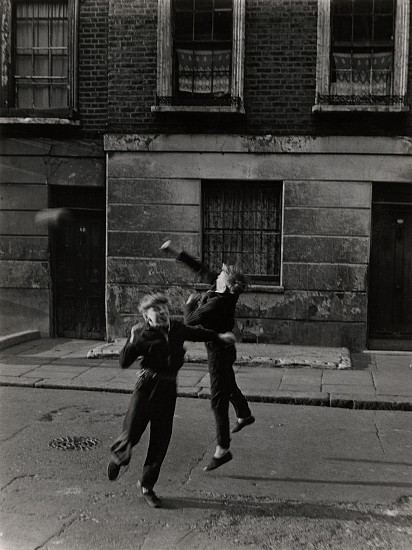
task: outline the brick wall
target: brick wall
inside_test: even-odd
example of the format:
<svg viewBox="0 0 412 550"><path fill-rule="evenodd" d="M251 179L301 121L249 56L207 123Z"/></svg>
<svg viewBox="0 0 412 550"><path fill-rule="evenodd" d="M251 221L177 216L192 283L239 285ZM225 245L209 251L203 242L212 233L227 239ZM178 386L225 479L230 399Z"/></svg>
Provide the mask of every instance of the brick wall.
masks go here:
<svg viewBox="0 0 412 550"><path fill-rule="evenodd" d="M79 27L78 72L78 108L83 130L87 132L105 132L107 124L107 59L108 49L107 45L108 35L108 22L109 4L108 0L85 0L80 2Z"/></svg>
<svg viewBox="0 0 412 550"><path fill-rule="evenodd" d="M78 109L81 122L81 133L196 133L336 135L412 135L412 113L393 114L369 113L312 114L316 86L317 0L246 0L245 78L244 89L246 115L216 114L151 113L156 91L157 23L157 0L84 0L79 3L78 70ZM0 0L0 6L6 14L9 0ZM7 34L7 16L2 21L2 32ZM412 69L409 73L409 90L412 86ZM2 50L7 63L7 49L4 45Z"/></svg>
<svg viewBox="0 0 412 550"><path fill-rule="evenodd" d="M157 1L149 0L110 0L109 27L109 130L115 132L135 132L139 127L147 130L152 127L153 119L150 108L154 101L156 86L157 24Z"/></svg>
<svg viewBox="0 0 412 550"><path fill-rule="evenodd" d="M315 135L410 135L412 131L412 114L355 113L325 114L312 115L311 109L315 99L317 38L317 0L246 0L245 83L244 87L246 115L216 114L151 113L150 108L153 104L156 91L156 48L157 2L153 0L111 0L109 26L109 131L125 133L236 133L285 135L292 134ZM409 79L412 86L412 70Z"/></svg>

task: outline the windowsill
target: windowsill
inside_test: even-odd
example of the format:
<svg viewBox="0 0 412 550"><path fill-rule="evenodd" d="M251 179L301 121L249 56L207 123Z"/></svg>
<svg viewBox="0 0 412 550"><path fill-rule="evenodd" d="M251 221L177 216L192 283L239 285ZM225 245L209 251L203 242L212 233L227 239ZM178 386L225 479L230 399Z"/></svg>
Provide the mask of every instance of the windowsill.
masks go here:
<svg viewBox="0 0 412 550"><path fill-rule="evenodd" d="M392 113L409 112L410 109L409 106L401 105L374 105L366 104L352 105L348 105L315 104L312 108L312 113L329 112L366 112L377 113L381 112L388 113Z"/></svg>
<svg viewBox="0 0 412 550"><path fill-rule="evenodd" d="M284 286L265 284L249 284L248 288L248 292L257 292L278 294L284 293ZM203 283L195 283L195 289L201 291L205 291L209 289L210 285Z"/></svg>
<svg viewBox="0 0 412 550"><path fill-rule="evenodd" d="M30 124L53 125L80 126L80 121L76 121L69 119L65 118L45 117L20 117L0 117L0 124Z"/></svg>
<svg viewBox="0 0 412 550"><path fill-rule="evenodd" d="M172 105L155 105L151 107L151 112L158 112L156 113L167 112L171 113L174 112L197 112L214 113L212 112L221 113L233 113L244 114L245 110L243 106L239 107L234 105L219 106L189 105Z"/></svg>

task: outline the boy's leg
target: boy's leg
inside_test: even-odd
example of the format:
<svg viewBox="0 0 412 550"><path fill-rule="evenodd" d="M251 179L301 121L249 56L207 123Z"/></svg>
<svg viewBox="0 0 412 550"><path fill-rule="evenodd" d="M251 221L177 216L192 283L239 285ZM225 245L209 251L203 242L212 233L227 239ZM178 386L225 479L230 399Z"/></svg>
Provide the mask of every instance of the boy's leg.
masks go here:
<svg viewBox="0 0 412 550"><path fill-rule="evenodd" d="M252 415L249 405L245 397L237 385L235 375L232 368L233 377L232 378L232 390L230 396L230 400L236 412L237 418L246 418Z"/></svg>
<svg viewBox="0 0 412 550"><path fill-rule="evenodd" d="M112 460L116 465L127 465L130 461L132 447L137 444L146 428L149 421L149 404L146 395L139 389L135 389L130 400L129 406L123 422L123 427L122 431L116 440L111 446Z"/></svg>
<svg viewBox="0 0 412 550"><path fill-rule="evenodd" d="M154 397L156 401L154 405L150 423L150 437L148 450L143 469L141 484L142 490L152 490L158 479L163 461L167 452L172 433L174 415L176 400L176 387L174 382L168 381L164 381L159 384Z"/></svg>
<svg viewBox="0 0 412 550"><path fill-rule="evenodd" d="M255 420L254 416L253 416L247 401L243 394L237 385L233 368L230 368L233 374L232 379L232 391L230 395L230 401L234 407L237 417L237 421L232 429L232 433L236 433L248 425L253 424Z"/></svg>
<svg viewBox="0 0 412 550"><path fill-rule="evenodd" d="M231 391L230 382L230 378L226 369L225 360L231 360L231 356L235 354L235 350L218 350L207 348L208 354L209 369L211 389L211 405L215 418L216 427L217 445L224 449L229 449L230 445L229 408L229 399Z"/></svg>

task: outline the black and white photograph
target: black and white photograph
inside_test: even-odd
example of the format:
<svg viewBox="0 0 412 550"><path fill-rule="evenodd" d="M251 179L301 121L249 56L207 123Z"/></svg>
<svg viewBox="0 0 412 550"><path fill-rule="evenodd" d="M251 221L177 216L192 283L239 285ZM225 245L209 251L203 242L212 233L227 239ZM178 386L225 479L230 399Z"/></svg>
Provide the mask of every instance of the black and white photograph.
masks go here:
<svg viewBox="0 0 412 550"><path fill-rule="evenodd" d="M411 0L0 0L0 550L411 550L412 542L412 10Z"/></svg>

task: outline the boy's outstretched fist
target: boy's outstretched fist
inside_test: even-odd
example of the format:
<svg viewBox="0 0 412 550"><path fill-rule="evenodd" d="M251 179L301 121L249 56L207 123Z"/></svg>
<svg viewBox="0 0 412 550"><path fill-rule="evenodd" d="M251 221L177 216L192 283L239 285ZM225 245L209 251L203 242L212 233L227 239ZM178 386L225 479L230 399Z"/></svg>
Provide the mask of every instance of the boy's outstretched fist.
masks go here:
<svg viewBox="0 0 412 550"><path fill-rule="evenodd" d="M229 344L234 344L236 343L236 339L235 335L231 332L227 332L223 333L219 333L219 337L224 343Z"/></svg>
<svg viewBox="0 0 412 550"><path fill-rule="evenodd" d="M160 250L161 250L176 257L180 254L181 251L177 250L172 246L171 241L172 240L167 240L161 245Z"/></svg>

